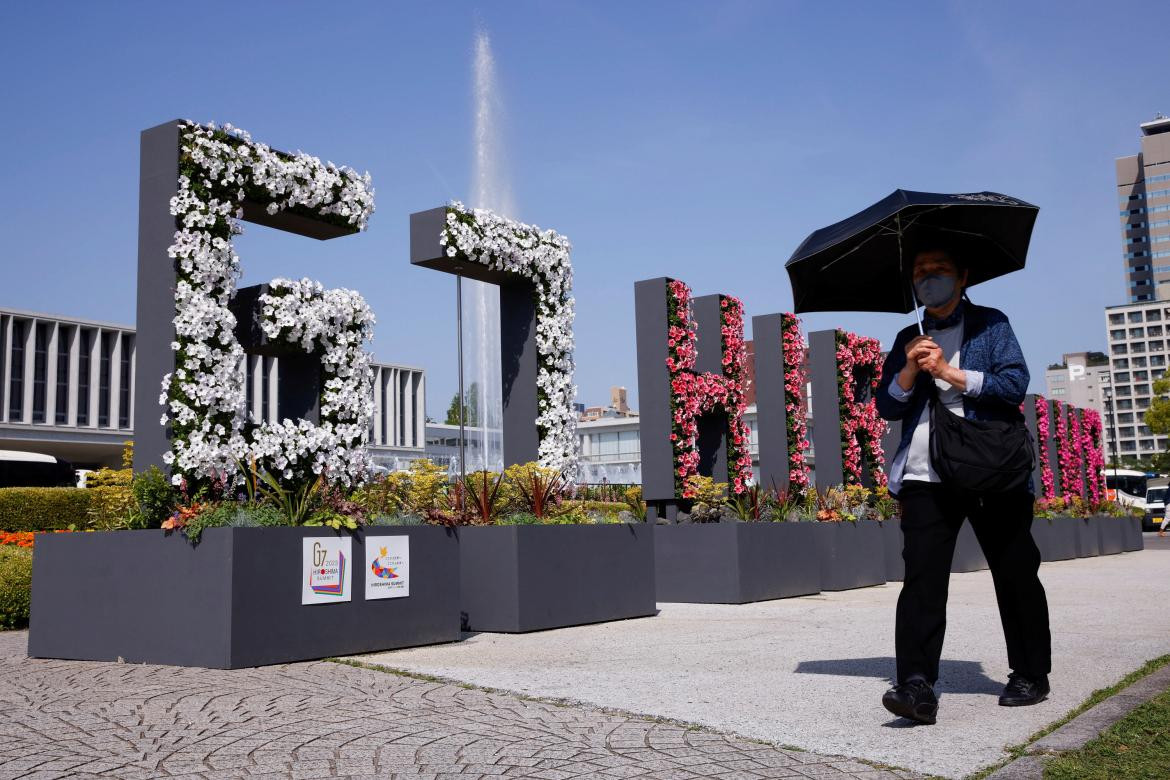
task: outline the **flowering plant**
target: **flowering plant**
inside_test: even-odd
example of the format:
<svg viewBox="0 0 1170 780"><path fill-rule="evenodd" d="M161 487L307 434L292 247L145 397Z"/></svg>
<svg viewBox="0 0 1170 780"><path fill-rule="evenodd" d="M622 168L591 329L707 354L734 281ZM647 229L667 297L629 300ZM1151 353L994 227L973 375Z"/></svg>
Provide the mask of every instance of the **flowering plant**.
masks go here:
<svg viewBox="0 0 1170 780"><path fill-rule="evenodd" d="M789 482L791 489L801 490L809 486L809 469L804 455L810 447L807 437L805 390L807 379L805 364L806 345L800 327L800 320L793 314L785 313L781 315L782 348L785 394L785 413Z"/></svg>
<svg viewBox="0 0 1170 780"><path fill-rule="evenodd" d="M691 290L684 282L670 279L667 284L667 367L670 374L672 428L671 439L673 448L676 495L693 499L694 492L690 478L698 473L699 454L697 446L699 416L718 408L724 409L728 417L727 450L728 473L731 492L737 496L747 489L752 477L751 457L749 452L750 430L742 419L746 408L747 351L743 333L743 306L739 298L720 296L720 317L722 374L695 371L698 335L691 309Z"/></svg>
<svg viewBox="0 0 1170 780"><path fill-rule="evenodd" d="M1061 492L1065 497L1084 496L1084 482L1081 471L1080 453L1078 448L1079 432L1079 421L1074 408L1053 400L1053 413L1056 418L1056 433L1058 444L1058 452Z"/></svg>
<svg viewBox="0 0 1170 780"><path fill-rule="evenodd" d="M576 416L572 410L577 388L573 385L574 351L571 245L567 239L553 231L511 220L484 209L469 209L456 200L447 206L446 224L439 239L449 258L457 257L521 276L533 282L536 294L536 341L538 360L538 414L535 422L539 435L539 465L570 475L575 474L577 462Z"/></svg>
<svg viewBox="0 0 1170 780"><path fill-rule="evenodd" d="M370 177L302 153L287 155L275 151L232 126L204 126L188 122L181 128L178 192L169 205L179 224L168 254L176 261L174 372L164 376L160 401L167 409L160 422L171 425L172 451L164 457L173 470L172 481L207 481L220 474L237 480L237 463L255 457L267 458L287 480L299 475L287 465L309 463L316 474L325 469L330 459L320 455L330 447L348 449L364 441L366 420L360 436L354 435L362 417L353 414L359 405L349 397L361 381L351 381L350 370L335 364L323 401L324 429L312 434L299 423L286 422L274 427L261 426L255 439L245 425L244 382L240 366L245 354L234 334L236 320L229 308L241 270L231 239L242 231L238 223L245 201L263 204L268 215L288 211L335 224L353 232L364 230L374 207ZM287 338L319 340L328 357L348 354L355 328L364 335L369 322L324 320L321 306L301 312L274 304L264 328L285 332ZM359 456L335 454L336 478L346 483L358 476ZM275 297L306 292L280 279ZM364 365L356 365L354 377L369 369ZM307 296L324 298L315 287Z"/></svg>
<svg viewBox="0 0 1170 780"><path fill-rule="evenodd" d="M886 424L879 416L873 396L878 386L882 358L879 340L848 332L836 330L836 353L838 394L840 406L842 461L845 484L861 484L863 468L867 468L874 486L887 485L881 439L886 430Z"/></svg>
<svg viewBox="0 0 1170 780"><path fill-rule="evenodd" d="M1050 430L1049 403L1043 396L1037 395L1035 399L1035 407L1037 426L1039 459L1041 467L1043 499L1048 500L1055 497L1055 483L1052 467L1049 461L1048 445Z"/></svg>
<svg viewBox="0 0 1170 780"><path fill-rule="evenodd" d="M1083 417L1081 446L1086 458L1088 501L1095 506L1101 503L1105 497L1105 482L1104 478L1105 462L1102 433L1103 427L1100 414L1095 409L1086 409L1082 411Z"/></svg>

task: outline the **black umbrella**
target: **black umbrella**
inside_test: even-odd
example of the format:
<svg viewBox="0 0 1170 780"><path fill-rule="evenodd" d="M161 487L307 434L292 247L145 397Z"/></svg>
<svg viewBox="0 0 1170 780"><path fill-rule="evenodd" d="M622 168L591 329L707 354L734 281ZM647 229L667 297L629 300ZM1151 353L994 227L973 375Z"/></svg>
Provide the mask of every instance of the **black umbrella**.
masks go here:
<svg viewBox="0 0 1170 780"><path fill-rule="evenodd" d="M820 311L872 311L908 313L917 308L909 276L910 248L927 234L964 246L969 265L968 286L1023 268L1038 207L1018 199L993 192L942 194L897 190L889 196L845 220L813 232L786 263L797 313Z"/></svg>

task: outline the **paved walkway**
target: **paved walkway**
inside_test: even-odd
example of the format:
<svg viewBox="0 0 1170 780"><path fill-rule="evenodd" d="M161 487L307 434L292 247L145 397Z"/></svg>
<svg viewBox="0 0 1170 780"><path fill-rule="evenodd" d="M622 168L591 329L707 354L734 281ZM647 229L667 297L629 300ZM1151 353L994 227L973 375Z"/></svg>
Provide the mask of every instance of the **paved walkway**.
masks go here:
<svg viewBox="0 0 1170 780"><path fill-rule="evenodd" d="M203 778L450 778L520 777L541 778L787 778L830 777L845 780L910 778L912 774L881 771L857 762L783 749L705 731L578 706L566 707L326 662L308 663L229 672L139 665L38 660L25 657L27 632L5 632L0 637L0 780L108 777L136 780L160 777Z"/></svg>
<svg viewBox="0 0 1170 780"><path fill-rule="evenodd" d="M948 631L941 671L939 725L911 728L906 720L892 719L879 703L893 670L893 618L899 584L740 606L664 604L658 617L519 635L479 634L457 644L392 652L366 658L389 666L542 697L580 701L631 712L676 719L825 754L850 756L957 778L1003 759L1005 746L1021 743L1083 701L1093 690L1110 685L1151 658L1170 652L1170 548L1046 564L1040 570L1049 598L1054 634L1053 697L1029 708L1000 708L995 702L1009 671L989 572L952 576Z"/></svg>

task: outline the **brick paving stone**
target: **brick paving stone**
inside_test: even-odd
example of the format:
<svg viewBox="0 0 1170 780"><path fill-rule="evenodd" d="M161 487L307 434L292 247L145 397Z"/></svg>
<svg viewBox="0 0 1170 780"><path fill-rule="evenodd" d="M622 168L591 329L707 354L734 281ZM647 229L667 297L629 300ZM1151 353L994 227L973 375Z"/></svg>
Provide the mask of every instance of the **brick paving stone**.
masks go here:
<svg viewBox="0 0 1170 780"><path fill-rule="evenodd" d="M917 780L918 774L877 769L854 761L777 748L719 733L581 706L562 706L327 662L315 662L233 671L35 659L26 658L27 632L4 632L0 634L0 705L6 716L0 727L0 779L54 780L72 778L261 780L314 780L328 777L424 780L524 777L554 780L577 778L645 779L830 777L845 780Z"/></svg>

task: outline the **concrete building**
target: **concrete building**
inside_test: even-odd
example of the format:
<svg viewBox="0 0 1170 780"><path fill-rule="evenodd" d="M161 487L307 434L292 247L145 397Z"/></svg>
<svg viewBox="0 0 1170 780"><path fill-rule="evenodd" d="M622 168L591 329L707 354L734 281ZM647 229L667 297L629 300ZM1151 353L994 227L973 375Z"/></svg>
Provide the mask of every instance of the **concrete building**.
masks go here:
<svg viewBox="0 0 1170 780"><path fill-rule="evenodd" d="M1170 355L1167 329L1170 324L1170 301L1157 300L1106 307L1105 314L1111 362L1111 385L1103 388L1105 413L1106 440L1110 448L1107 457L1113 454L1113 445L1120 456L1146 456L1165 451L1170 441L1167 436L1155 436L1144 423L1143 418L1153 396L1153 381L1166 372Z"/></svg>
<svg viewBox="0 0 1170 780"><path fill-rule="evenodd" d="M136 361L135 330L132 326L11 309L0 310L0 449L31 451L60 457L79 467L120 466L123 443L133 438L134 384ZM423 369L375 362L374 390L375 412L371 427L371 455L374 462L389 469L425 455L425 378ZM277 390L280 379L279 359L249 356L246 386L249 413L254 420L278 421ZM144 402L157 405L157 394Z"/></svg>
<svg viewBox="0 0 1170 780"><path fill-rule="evenodd" d="M1170 300L1170 119L1159 114L1155 119L1141 124L1141 149L1138 154L1116 159L1116 177L1122 238L1127 300L1131 303L1155 300Z"/></svg>
<svg viewBox="0 0 1170 780"><path fill-rule="evenodd" d="M610 406L580 407L578 413L578 420L583 421L591 421L606 418L616 418L637 417L638 413L629 407L628 402L627 388L618 386L610 387L611 401Z"/></svg>
<svg viewBox="0 0 1170 780"><path fill-rule="evenodd" d="M1050 366L1046 372L1047 397L1065 403L1070 403L1078 407L1095 409L1104 417L1105 413L1103 389L1110 384L1111 369L1109 357L1103 353L1097 352L1064 353L1060 365Z"/></svg>

